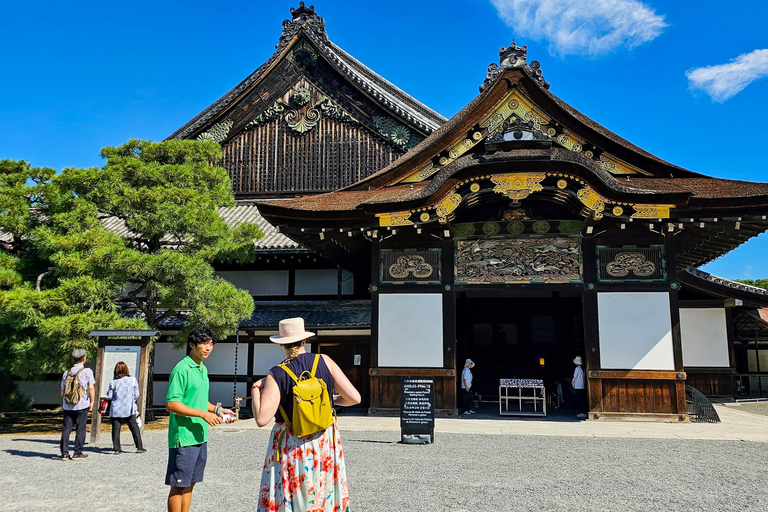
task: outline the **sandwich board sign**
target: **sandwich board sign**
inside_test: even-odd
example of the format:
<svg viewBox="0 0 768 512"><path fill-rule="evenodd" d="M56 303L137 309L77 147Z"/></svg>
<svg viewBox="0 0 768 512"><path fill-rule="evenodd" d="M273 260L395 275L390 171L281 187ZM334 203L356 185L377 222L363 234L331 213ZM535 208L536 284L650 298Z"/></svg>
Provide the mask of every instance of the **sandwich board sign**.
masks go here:
<svg viewBox="0 0 768 512"><path fill-rule="evenodd" d="M430 443L434 443L435 407L435 388L434 377L403 376L401 380L401 405L400 410L401 442L412 444L424 444L427 435Z"/></svg>

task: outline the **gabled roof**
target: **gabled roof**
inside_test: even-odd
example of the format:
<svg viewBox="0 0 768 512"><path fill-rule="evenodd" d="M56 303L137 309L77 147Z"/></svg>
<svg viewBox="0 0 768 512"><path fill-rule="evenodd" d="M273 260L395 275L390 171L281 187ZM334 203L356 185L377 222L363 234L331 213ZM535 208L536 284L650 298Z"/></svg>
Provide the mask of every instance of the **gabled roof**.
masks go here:
<svg viewBox="0 0 768 512"><path fill-rule="evenodd" d="M211 105L167 138L189 138L195 136L211 126L262 80L277 63L286 57L291 49L298 44L302 37L311 42L314 48L352 84L413 127L425 134L430 133L440 126L446 119L374 72L329 40L325 30L325 22L322 17L317 16L313 6L307 9L302 1L298 9L291 8L292 19L283 21L283 30L274 54L249 76Z"/></svg>
<svg viewBox="0 0 768 512"><path fill-rule="evenodd" d="M479 95L460 112L392 164L346 188L311 198L259 203L266 219L290 230L297 226L346 229L345 223L355 227L392 227L409 225L450 224L465 208L491 197L505 196L513 200L555 200L568 206L573 214L598 220L606 217L622 223L645 219L653 230L654 223L665 222L664 231L677 232L679 267L702 265L768 229L768 184L712 178L684 169L653 156L598 124L552 95L537 62L527 63L526 48L513 45L500 51L501 66L491 65Z"/></svg>
<svg viewBox="0 0 768 512"><path fill-rule="evenodd" d="M242 223L259 225L264 236L258 240L254 240L254 247L256 251L307 251L303 247L285 235L280 233L262 217L256 205L248 201L238 201L234 207L219 207L219 215L230 228ZM122 218L109 216L101 219L102 224L106 229L123 238L129 239L139 236L129 230ZM168 238L169 244L174 240ZM2 233L0 233L0 239L2 239Z"/></svg>

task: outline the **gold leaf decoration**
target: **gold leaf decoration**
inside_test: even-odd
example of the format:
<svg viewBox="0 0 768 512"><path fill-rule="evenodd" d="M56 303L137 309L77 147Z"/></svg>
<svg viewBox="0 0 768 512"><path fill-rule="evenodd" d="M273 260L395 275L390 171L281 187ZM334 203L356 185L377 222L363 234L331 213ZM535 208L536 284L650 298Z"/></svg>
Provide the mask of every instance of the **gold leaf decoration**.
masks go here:
<svg viewBox="0 0 768 512"><path fill-rule="evenodd" d="M411 225L414 223L410 220L411 212L405 211L403 212L397 212L381 214L376 215L379 219L379 225L383 227L392 226L396 226Z"/></svg>
<svg viewBox="0 0 768 512"><path fill-rule="evenodd" d="M602 212L605 208L606 199L604 198L590 187L586 185L586 187L578 191L577 194L578 199L588 208L597 213Z"/></svg>
<svg viewBox="0 0 768 512"><path fill-rule="evenodd" d="M452 193L446 197L436 205L436 212L438 216L442 217L446 217L456 209L461 203L462 198L460 194L456 193Z"/></svg>

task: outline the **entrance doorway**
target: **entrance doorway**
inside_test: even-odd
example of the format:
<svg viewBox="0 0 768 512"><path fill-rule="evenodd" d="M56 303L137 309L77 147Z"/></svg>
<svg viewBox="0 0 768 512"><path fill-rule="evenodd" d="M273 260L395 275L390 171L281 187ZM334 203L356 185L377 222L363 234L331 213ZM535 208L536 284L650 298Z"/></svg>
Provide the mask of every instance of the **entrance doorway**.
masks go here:
<svg viewBox="0 0 768 512"><path fill-rule="evenodd" d="M365 410L369 406L370 386L370 379L368 372L370 365L370 338L361 338L353 337L333 339L322 338L314 342L313 352L326 354L333 359L360 393L363 401L352 408Z"/></svg>
<svg viewBox="0 0 768 512"><path fill-rule="evenodd" d="M573 359L576 355L584 356L585 348L581 297L514 298L498 297L468 298L457 298L457 381L467 357L477 363L473 373L473 388L483 401L498 400L499 380L511 378L526 379L543 379L548 395L556 390L558 381L563 383L563 392L567 393L574 368Z"/></svg>

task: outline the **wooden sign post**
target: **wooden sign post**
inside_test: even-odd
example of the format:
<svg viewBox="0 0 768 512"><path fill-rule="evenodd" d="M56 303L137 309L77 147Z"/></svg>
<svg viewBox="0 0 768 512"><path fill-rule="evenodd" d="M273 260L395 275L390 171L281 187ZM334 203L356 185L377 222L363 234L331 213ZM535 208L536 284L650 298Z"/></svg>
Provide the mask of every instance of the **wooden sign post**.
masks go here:
<svg viewBox="0 0 768 512"><path fill-rule="evenodd" d="M401 443L421 444L422 436L429 436L429 442L434 443L435 407L435 383L433 377L404 376L401 380L401 408L400 412L401 434Z"/></svg>
<svg viewBox="0 0 768 512"><path fill-rule="evenodd" d="M159 333L155 330L103 330L90 332L90 337L98 337L98 348L95 371L95 401L92 414L90 443L98 442L101 424L101 414L99 410L101 399L105 397L117 362L125 362L129 369L130 375L138 379L140 397L137 402L142 423L141 430L143 434L145 415L149 365L149 345L150 339Z"/></svg>

